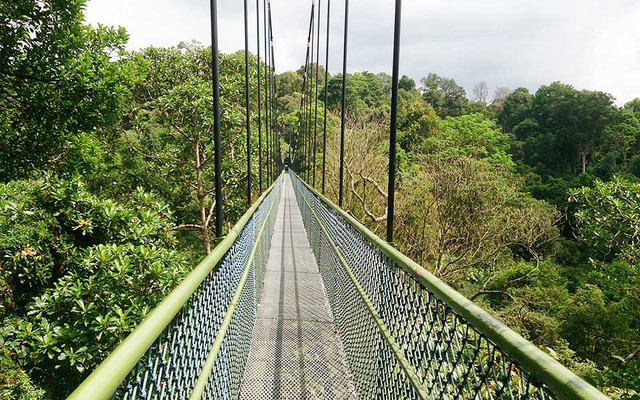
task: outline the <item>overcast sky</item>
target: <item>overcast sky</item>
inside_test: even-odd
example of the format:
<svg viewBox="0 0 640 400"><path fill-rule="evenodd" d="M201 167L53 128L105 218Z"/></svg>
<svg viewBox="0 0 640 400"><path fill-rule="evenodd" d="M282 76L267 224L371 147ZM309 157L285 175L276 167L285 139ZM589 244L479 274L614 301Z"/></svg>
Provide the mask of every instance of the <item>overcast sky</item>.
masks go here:
<svg viewBox="0 0 640 400"><path fill-rule="evenodd" d="M513 88L523 86L535 91L539 86L558 80L574 85L578 89L602 90L611 93L620 105L640 95L640 0L404 0L403 6L402 42L400 72L418 80L430 72L453 78L470 93L475 83L486 80L491 92L498 86ZM209 4L208 0L89 0L86 15L88 22L124 26L130 34L129 49L137 49L148 46L171 46L183 41L196 40L206 45L210 45ZM394 0L350 0L348 71L391 72ZM277 72L296 69L304 62L306 36L311 0L271 0ZM232 52L244 47L243 26L243 1L219 0L220 47L223 52ZM332 74L341 71L344 9L344 0L332 0L329 69ZM250 50L256 52L256 0L249 0ZM324 43L327 0L322 0L322 39Z"/></svg>

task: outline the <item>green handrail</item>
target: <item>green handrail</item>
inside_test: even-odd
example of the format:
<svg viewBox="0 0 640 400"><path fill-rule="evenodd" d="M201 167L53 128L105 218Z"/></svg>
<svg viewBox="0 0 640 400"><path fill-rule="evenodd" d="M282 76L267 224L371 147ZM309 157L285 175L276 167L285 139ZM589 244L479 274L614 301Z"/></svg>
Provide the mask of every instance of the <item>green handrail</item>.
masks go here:
<svg viewBox="0 0 640 400"><path fill-rule="evenodd" d="M68 398L68 400L84 399L99 400L110 398L135 365L182 308L207 276L211 272L233 244L255 211L280 180L276 179L273 183L245 213L220 243L198 265L124 340L76 389Z"/></svg>
<svg viewBox="0 0 640 400"><path fill-rule="evenodd" d="M377 236L352 216L343 210L326 197L318 192L307 183L290 170L291 174L297 179L311 192L343 217L346 221L384 254L431 292L499 348L532 376L549 388L553 392L565 399L590 400L610 400L609 398L545 353L532 343L527 340L429 272L424 268L396 249L387 242Z"/></svg>
<svg viewBox="0 0 640 400"><path fill-rule="evenodd" d="M421 386L417 375L403 354L401 348L393 338L382 317L380 316L375 307L358 281L348 263L339 248L335 243L327 229L309 203L303 195L304 203L312 214L333 251L352 282L370 314L374 320L383 337L398 360L401 367L403 369L420 400L425 400L429 397L427 393Z"/></svg>
<svg viewBox="0 0 640 400"><path fill-rule="evenodd" d="M220 327L201 372L195 384L190 396L190 400L199 400L202 398L217 356L221 348L236 308L239 303L241 294L250 272L255 256L257 248L257 244L261 241L264 231L268 221L268 216L262 224L256 237L254 245L247 260L240 280L237 286L230 304L225 314L225 317ZM271 203L267 215L271 214L275 202L275 198Z"/></svg>

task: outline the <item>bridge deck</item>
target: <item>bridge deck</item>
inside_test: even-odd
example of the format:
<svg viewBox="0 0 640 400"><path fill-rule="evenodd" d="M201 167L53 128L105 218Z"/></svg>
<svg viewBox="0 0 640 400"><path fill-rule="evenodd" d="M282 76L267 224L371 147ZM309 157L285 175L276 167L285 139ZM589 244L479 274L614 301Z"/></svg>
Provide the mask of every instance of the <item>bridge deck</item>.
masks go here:
<svg viewBox="0 0 640 400"><path fill-rule="evenodd" d="M305 232L301 216L289 176L285 175L274 233L272 238L270 254L265 274L262 297L258 306L257 319L252 338L250 353L241 391L240 399L357 399L350 377L343 348L336 332L321 276Z"/></svg>

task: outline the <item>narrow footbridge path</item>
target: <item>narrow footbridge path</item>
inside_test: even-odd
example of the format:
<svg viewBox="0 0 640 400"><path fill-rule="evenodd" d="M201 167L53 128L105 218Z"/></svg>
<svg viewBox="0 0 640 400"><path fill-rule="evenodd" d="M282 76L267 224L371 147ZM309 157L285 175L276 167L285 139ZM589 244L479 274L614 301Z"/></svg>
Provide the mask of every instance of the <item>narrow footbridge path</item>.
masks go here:
<svg viewBox="0 0 640 400"><path fill-rule="evenodd" d="M289 176L284 176L282 185L281 196L273 233L269 258L267 262L261 299L257 307L257 317L254 329L240 397L247 400L254 399L356 399L355 390L350 378L345 353L333 322L333 318L320 272L308 239Z"/></svg>
<svg viewBox="0 0 640 400"><path fill-rule="evenodd" d="M399 399L487 399L532 400L561 399L603 400L608 398L555 360L391 246L292 172L283 172L244 215L222 241L87 378L69 398L74 399L221 399L225 400L302 399Z"/></svg>

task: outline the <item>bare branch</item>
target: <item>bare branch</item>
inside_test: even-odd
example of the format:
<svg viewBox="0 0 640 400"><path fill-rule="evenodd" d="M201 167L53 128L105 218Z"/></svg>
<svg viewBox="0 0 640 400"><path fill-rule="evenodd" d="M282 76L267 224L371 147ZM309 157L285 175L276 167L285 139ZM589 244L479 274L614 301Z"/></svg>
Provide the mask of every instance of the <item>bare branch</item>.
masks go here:
<svg viewBox="0 0 640 400"><path fill-rule="evenodd" d="M213 211L217 202L213 201L209 209L208 214L205 221L205 227L208 227L211 219L212 214L213 216Z"/></svg>
<svg viewBox="0 0 640 400"><path fill-rule="evenodd" d="M201 225L195 224L183 224L173 227L169 228L168 231L199 231L202 229Z"/></svg>

